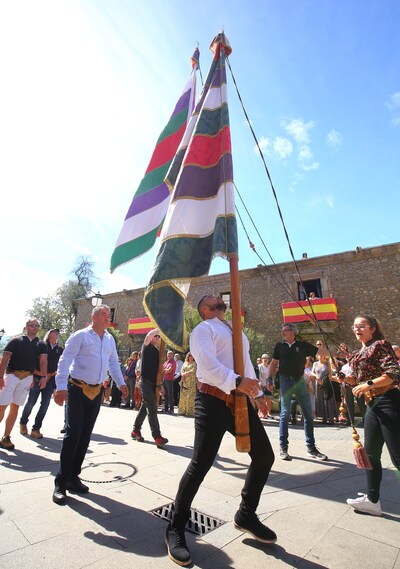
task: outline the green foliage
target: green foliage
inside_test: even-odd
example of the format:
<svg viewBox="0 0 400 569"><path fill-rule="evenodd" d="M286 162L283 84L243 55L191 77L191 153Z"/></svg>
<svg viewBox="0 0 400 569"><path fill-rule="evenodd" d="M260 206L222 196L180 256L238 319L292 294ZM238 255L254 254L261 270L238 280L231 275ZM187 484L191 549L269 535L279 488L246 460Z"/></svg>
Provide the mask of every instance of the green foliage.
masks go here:
<svg viewBox="0 0 400 569"><path fill-rule="evenodd" d="M250 345L250 356L254 365L256 362L257 358L261 356L265 351L266 341L265 335L260 333L255 332L252 328L245 327L243 330L249 341Z"/></svg>
<svg viewBox="0 0 400 569"><path fill-rule="evenodd" d="M266 340L265 335L255 332L252 328L245 327L243 330L249 341L250 345L250 354L252 362L255 363L257 358L261 356L261 354L265 352ZM192 331L202 320L196 308L185 302L184 315L185 321L188 337ZM228 309L225 314L226 320L232 320L232 314L230 309Z"/></svg>
<svg viewBox="0 0 400 569"><path fill-rule="evenodd" d="M90 258L81 256L77 258L76 262L72 271L74 278L67 281L60 286L54 293L44 297L39 297L34 299L32 308L27 312L27 318L38 318L41 323L41 329L39 335L42 337L50 328L59 328L61 333L61 340L65 341L75 329L75 322L77 313L76 300L85 297L91 292L96 280L92 269L93 263Z"/></svg>

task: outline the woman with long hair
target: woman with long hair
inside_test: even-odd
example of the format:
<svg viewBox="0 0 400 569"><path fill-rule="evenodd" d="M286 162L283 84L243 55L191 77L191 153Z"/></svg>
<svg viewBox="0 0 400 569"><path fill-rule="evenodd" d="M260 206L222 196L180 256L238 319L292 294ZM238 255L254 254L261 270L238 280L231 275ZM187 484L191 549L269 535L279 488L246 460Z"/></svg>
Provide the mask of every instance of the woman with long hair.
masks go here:
<svg viewBox="0 0 400 569"><path fill-rule="evenodd" d="M192 354L188 352L185 358L181 371L181 378L180 385L181 391L179 400L178 413L185 416L194 417L195 396L197 389L197 381L196 374L197 366Z"/></svg>
<svg viewBox="0 0 400 569"><path fill-rule="evenodd" d="M391 459L395 467L400 471L400 390L398 389L400 377L400 366L390 343L385 340L381 325L376 319L368 315L358 315L354 321L353 330L356 338L361 344L361 348L349 355L349 362L352 369L352 377L348 379L354 384L353 393L356 397L364 396L367 406L364 426L365 442L365 449L372 466L370 470L366 469L367 483L367 491L354 499L348 499L347 503L352 506L355 510L377 516L382 515L380 500L380 488L382 476L381 454L384 443L386 443Z"/></svg>

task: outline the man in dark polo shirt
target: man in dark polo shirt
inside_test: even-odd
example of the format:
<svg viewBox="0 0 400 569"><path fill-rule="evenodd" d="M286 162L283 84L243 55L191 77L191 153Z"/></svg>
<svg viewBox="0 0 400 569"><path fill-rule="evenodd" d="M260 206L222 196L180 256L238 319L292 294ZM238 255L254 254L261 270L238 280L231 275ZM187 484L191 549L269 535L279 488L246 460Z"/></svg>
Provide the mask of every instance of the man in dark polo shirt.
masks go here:
<svg viewBox="0 0 400 569"><path fill-rule="evenodd" d="M269 370L269 377L273 378L279 365L280 399L281 404L280 419L280 457L284 460L293 460L288 453L288 427L293 393L302 410L304 418L304 429L308 456L320 460L327 460L327 456L319 452L315 444L313 420L310 395L307 389L304 378L305 361L308 356L328 355L327 350L322 347L318 347L307 342L296 339L297 327L293 324L283 324L282 329L283 341L275 345Z"/></svg>
<svg viewBox="0 0 400 569"><path fill-rule="evenodd" d="M62 347L58 345L59 333L59 329L50 329L46 334L43 340L47 347L48 358L47 371L47 379L41 378L38 370L39 362L37 362L29 395L20 419L20 433L24 435L28 434L27 424L31 413L39 397L41 397L40 405L33 424L30 436L35 439L44 438L40 430L45 416L47 412L55 387L55 378L58 362L63 351Z"/></svg>
<svg viewBox="0 0 400 569"><path fill-rule="evenodd" d="M4 419L5 409L9 406L8 416L5 422L5 430L4 435L0 441L0 447L9 450L14 449L14 445L11 441L10 434L17 418L19 406L24 404L33 379L33 374L38 364L40 370L39 374L40 380L44 383L47 379L47 345L36 336L40 326L39 321L34 318L27 321L26 326L26 335L12 339L6 345L0 365L0 422Z"/></svg>
<svg viewBox="0 0 400 569"><path fill-rule="evenodd" d="M158 406L156 398L156 385L160 354L159 351L160 335L157 329L152 329L146 336L141 351L142 355L141 360L141 375L139 381L139 389L142 395L142 403L136 418L131 435L132 439L141 442L145 441L141 433L141 428L147 415L151 432L157 447L161 447L169 441L161 435L159 422L157 416Z"/></svg>

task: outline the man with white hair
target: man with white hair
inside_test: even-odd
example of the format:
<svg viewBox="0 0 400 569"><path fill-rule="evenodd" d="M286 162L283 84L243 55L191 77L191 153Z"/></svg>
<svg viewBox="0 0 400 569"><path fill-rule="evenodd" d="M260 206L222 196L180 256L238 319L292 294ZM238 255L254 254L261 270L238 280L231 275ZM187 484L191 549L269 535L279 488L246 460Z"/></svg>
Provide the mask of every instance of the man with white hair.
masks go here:
<svg viewBox="0 0 400 569"><path fill-rule="evenodd" d="M104 304L94 308L92 312L91 325L75 332L68 338L64 351L59 361L56 376L56 391L54 397L55 402L61 406L68 401L67 412L67 428L63 441L60 456L60 468L55 480L55 485L53 495L53 501L57 504L66 503L66 490L81 494L89 492L89 488L81 482L79 476L103 398L103 383L107 378L108 371L125 398L129 393L122 374L114 338L107 330L110 325L110 308Z"/></svg>
<svg viewBox="0 0 400 569"><path fill-rule="evenodd" d="M313 417L311 409L311 399L304 378L305 361L307 356L327 356L328 352L323 346L319 347L304 341L296 339L297 327L291 323L282 325L283 341L279 342L274 349L269 369L269 379L274 376L279 365L279 375L281 410L280 415L280 459L289 461L293 459L288 452L288 427L291 409L291 401L294 395L303 412L305 436L308 456L320 460L327 460L327 456L321 453L316 447L314 435Z"/></svg>
<svg viewBox="0 0 400 569"><path fill-rule="evenodd" d="M0 422L3 420L6 408L9 407L8 415L5 424L5 430L4 435L0 441L0 447L9 450L13 450L15 446L11 441L10 435L18 415L18 409L25 403L33 378L33 374L39 361L40 370L39 375L42 385L47 379L47 348L45 343L38 338L37 334L41 324L35 317L26 321L26 335L11 339L6 345L0 365Z"/></svg>

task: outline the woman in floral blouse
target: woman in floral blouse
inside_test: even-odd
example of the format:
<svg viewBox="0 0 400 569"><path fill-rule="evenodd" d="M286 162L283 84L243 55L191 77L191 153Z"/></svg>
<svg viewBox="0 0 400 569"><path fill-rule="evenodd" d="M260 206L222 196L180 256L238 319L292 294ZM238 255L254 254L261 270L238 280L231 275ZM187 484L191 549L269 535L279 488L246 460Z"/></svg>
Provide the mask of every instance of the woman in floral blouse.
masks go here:
<svg viewBox="0 0 400 569"><path fill-rule="evenodd" d="M367 480L367 492L354 499L348 499L347 503L356 510L378 516L382 515L381 507L379 499L382 475L381 456L383 444L386 443L392 461L395 467L400 471L400 390L398 389L400 376L400 367L390 343L384 339L384 335L380 324L375 318L365 315L361 315L356 317L352 328L357 339L361 344L361 348L349 356L349 361L352 371L350 382L354 384L353 393L356 397L364 396L365 400L368 405L364 425L365 431L365 449L372 465L372 470L366 470Z"/></svg>

